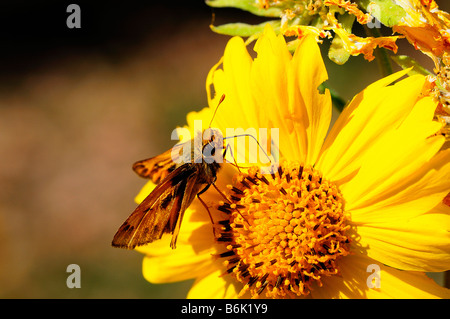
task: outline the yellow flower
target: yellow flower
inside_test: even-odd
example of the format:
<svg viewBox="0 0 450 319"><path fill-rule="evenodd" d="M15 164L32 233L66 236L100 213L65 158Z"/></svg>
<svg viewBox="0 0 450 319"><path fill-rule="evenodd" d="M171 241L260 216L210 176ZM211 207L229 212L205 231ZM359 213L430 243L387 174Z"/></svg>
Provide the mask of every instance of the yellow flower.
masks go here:
<svg viewBox="0 0 450 319"><path fill-rule="evenodd" d="M419 75L399 80L407 71L397 73L374 83L353 98L329 132L331 113L331 100L329 92L319 93L317 87L328 78L317 44L311 35L303 38L293 56L289 53L285 40L267 26L254 47L258 57L252 60L242 39L236 36L229 41L222 60L211 70L207 80L209 108L188 115L188 126L192 128L194 119L201 119L207 128L221 95L227 95L216 114L212 125L226 133L226 128L279 128L280 169L274 174L262 175L258 166L239 171L231 164L224 164L218 175L217 186L231 199L227 202L216 190L210 189L201 196L210 207L215 223L215 233L205 209L196 199L186 211L175 251L169 248L170 236L164 236L161 240L136 249L144 254L143 276L152 283L166 283L195 278L188 298L215 298L256 297L283 298L291 297L334 298L450 298L450 291L434 283L424 272L440 272L448 269L450 264L450 208L441 202L450 189L450 150L440 150L445 138L436 134L443 125L432 118L437 104L429 97L419 96L426 78ZM138 196L140 202L154 187L148 183Z"/></svg>
<svg viewBox="0 0 450 319"><path fill-rule="evenodd" d="M441 113L447 117L450 113L450 79L449 75L450 65L450 16L447 12L440 10L438 6L434 0L398 0L395 2L404 9L406 14L397 25L393 26L393 31L397 32L405 36L410 43L418 50L429 56L434 61L436 76L430 76L431 82L437 84L434 88L434 94L440 102Z"/></svg>

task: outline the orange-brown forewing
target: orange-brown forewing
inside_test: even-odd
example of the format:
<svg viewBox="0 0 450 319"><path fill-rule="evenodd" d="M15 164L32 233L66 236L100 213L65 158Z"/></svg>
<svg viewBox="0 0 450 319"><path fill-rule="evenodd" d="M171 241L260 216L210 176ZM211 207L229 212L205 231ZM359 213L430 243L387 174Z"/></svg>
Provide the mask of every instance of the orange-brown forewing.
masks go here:
<svg viewBox="0 0 450 319"><path fill-rule="evenodd" d="M152 158L136 162L132 167L140 176L151 179L155 183L159 183L155 188L133 212L121 226L113 238L112 246L131 249L137 246L144 245L162 237L163 233L172 233L172 240L170 246L174 249L185 210L189 207L195 197L205 191L209 186L215 182L217 173L220 168L220 164L213 161L215 148L223 147L223 139L216 140L215 134L208 140L203 140L202 151L208 146L206 154L208 161L194 162L195 151L191 151L184 160L185 164L179 164L182 156L186 156L184 148L189 143L193 144L193 140L175 145L171 150Z"/></svg>
<svg viewBox="0 0 450 319"><path fill-rule="evenodd" d="M178 234L184 213L200 190L203 184L199 182L198 166L190 164L184 164L173 171L151 192L122 225L113 238L112 245L116 247L131 249L154 241L161 238L164 233L172 233L172 238L171 247L175 248Z"/></svg>
<svg viewBox="0 0 450 319"><path fill-rule="evenodd" d="M145 178L149 178L156 184L160 183L160 182L178 167L176 163L179 157L183 147L184 143L176 145L171 149L157 156L143 160L134 163L132 167L135 172L140 176ZM185 143L191 143L190 141Z"/></svg>

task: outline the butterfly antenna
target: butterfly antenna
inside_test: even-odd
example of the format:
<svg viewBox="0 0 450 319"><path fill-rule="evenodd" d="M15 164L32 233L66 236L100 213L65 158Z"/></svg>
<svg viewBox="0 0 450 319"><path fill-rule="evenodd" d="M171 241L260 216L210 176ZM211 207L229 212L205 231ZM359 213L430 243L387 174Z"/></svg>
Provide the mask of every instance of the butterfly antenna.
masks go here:
<svg viewBox="0 0 450 319"><path fill-rule="evenodd" d="M269 156L262 146L260 144L257 139L253 135L249 134L237 134L239 135L228 136L223 138L223 140L230 138L244 137L246 136L253 139L257 144L258 146L270 162L272 162L271 158Z"/></svg>
<svg viewBox="0 0 450 319"><path fill-rule="evenodd" d="M211 128L211 125L213 120L220 105L223 101L225 98L225 94L223 94L220 99L216 108L214 112L210 122L209 124L209 128Z"/></svg>

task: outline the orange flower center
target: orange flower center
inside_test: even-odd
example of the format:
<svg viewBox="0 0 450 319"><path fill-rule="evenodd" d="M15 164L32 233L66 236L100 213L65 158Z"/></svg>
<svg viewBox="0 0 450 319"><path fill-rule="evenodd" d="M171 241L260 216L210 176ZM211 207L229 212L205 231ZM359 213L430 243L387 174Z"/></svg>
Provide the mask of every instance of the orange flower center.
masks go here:
<svg viewBox="0 0 450 319"><path fill-rule="evenodd" d="M227 272L245 285L240 294L250 291L252 297L258 297L264 291L267 297L277 298L303 296L309 294L313 284L322 285L321 277L339 274L337 263L340 256L348 255L349 248L349 239L345 233L349 227L346 223L347 216L344 212L344 201L336 185L324 179L316 170L294 163L280 165L277 174L262 175L257 167L250 168L247 173L237 175L233 186L229 185L229 203L221 202L218 209L228 214L229 218L220 222L221 228L217 241L225 243L227 251L219 255L226 259Z"/></svg>

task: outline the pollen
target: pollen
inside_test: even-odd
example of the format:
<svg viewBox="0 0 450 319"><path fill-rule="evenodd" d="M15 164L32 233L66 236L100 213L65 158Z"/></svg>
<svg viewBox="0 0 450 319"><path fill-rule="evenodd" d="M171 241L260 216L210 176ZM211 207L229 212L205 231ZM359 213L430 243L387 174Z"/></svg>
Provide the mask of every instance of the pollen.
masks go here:
<svg viewBox="0 0 450 319"><path fill-rule="evenodd" d="M311 167L305 167L298 163L284 163L279 166L277 173L261 175L259 167L253 167L235 177L233 184L228 186L228 194L229 202L220 202L219 210L226 213L228 217L219 223L220 227L216 240L225 245L227 249L218 256L224 259L224 265L228 268L224 274L233 276L244 285L239 296L249 292L254 299L264 294L270 298L294 298L308 295L313 288L322 286L322 278L339 274L339 258L348 254L350 241L345 232L350 228L346 223L348 217L344 210L344 200L336 185L322 177L318 171Z"/></svg>

